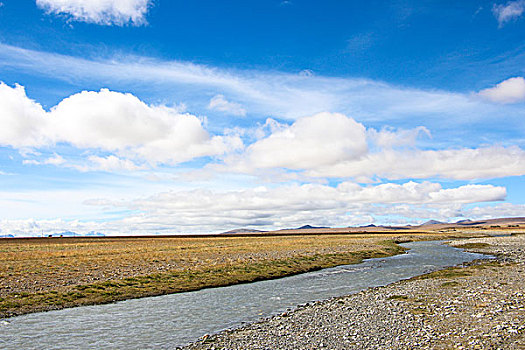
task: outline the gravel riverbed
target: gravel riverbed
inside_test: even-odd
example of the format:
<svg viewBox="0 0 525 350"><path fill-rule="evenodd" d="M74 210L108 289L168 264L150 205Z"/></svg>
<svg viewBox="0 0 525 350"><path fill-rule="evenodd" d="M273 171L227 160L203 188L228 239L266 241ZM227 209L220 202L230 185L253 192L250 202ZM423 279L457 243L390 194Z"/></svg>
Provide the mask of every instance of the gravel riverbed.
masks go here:
<svg viewBox="0 0 525 350"><path fill-rule="evenodd" d="M295 310L235 329L204 337L199 341L189 345L184 349L415 349L525 349L525 235L479 238L451 242L452 245L468 248L467 250L493 254L498 258L491 261L479 261L460 267L448 269L381 287L368 289L356 294L300 306Z"/></svg>

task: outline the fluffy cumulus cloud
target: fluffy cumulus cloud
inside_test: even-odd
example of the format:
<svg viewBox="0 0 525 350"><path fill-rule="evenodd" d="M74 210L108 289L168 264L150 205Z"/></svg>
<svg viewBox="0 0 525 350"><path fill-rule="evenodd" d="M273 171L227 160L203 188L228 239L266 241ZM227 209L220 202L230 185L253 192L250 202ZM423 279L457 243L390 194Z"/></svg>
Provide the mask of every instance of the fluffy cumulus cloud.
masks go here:
<svg viewBox="0 0 525 350"><path fill-rule="evenodd" d="M37 147L50 147L60 143L66 143L79 149L96 150L112 153L109 157L100 158L92 155L89 159L91 163L105 169L135 169L132 160L153 165L160 163L174 164L190 160L198 157L220 155L243 144L236 136L211 136L204 128L200 119L193 115L179 112L175 109L161 105L148 105L133 95L103 89L99 91L84 91L66 98L47 112L37 103L29 99L21 86L10 87L2 83L0 87L0 121L4 127L0 130L0 145L18 148ZM45 164L59 164L51 161Z"/></svg>
<svg viewBox="0 0 525 350"><path fill-rule="evenodd" d="M36 0L36 5L50 13L67 15L72 19L78 21L87 22L105 25L124 25L130 23L134 25L140 25L146 23L145 16L152 2L151 0Z"/></svg>
<svg viewBox="0 0 525 350"><path fill-rule="evenodd" d="M425 127L410 129L369 129L352 118L338 113L321 113L298 119L291 124L283 124L271 119L253 133L257 139L246 147L237 132L210 136L199 117L162 105L149 105L131 94L106 90L81 92L68 97L46 112L39 103L28 98L22 86L11 87L0 82L0 145L18 149L27 157L26 164L49 164L87 171L99 169L107 171L127 170L132 171L163 164L174 165L201 157L214 156L221 158L207 169L238 173L261 174L261 170L285 172L287 177L300 175L311 178L351 178L366 183L376 178L393 179L424 179L436 177L447 179L466 180L525 175L525 151L518 147L486 146L478 148L462 148L435 150L424 150L416 148L418 137L431 135ZM46 160L31 159L31 154L27 149L52 148L59 144L67 144L84 151L84 163L72 162L57 155Z"/></svg>
<svg viewBox="0 0 525 350"><path fill-rule="evenodd" d="M0 82L0 118L2 127L0 129L0 145L7 145L15 147L29 147L42 145L49 141L46 135L42 131L46 125L45 112L41 105L30 99L26 95L24 87L17 85L12 87Z"/></svg>
<svg viewBox="0 0 525 350"><path fill-rule="evenodd" d="M227 100L224 96L219 94L213 97L210 101L208 105L208 109L212 110L216 110L222 112L235 116L246 116L246 111L240 104L233 102Z"/></svg>
<svg viewBox="0 0 525 350"><path fill-rule="evenodd" d="M345 115L330 113L322 113L313 116L301 118L290 125L279 125L272 128L270 133L248 146L243 153L226 157L224 166L218 165L212 167L219 170L259 174L261 170L278 168L295 171L309 178L352 178L366 183L376 178L395 180L406 179L424 179L438 177L446 179L466 180L525 175L525 151L518 147L486 146L478 148L461 148L437 150L421 150L416 147L417 139L420 135L430 136L430 132L423 127L405 130L386 129L378 131L374 129L366 129L364 125Z"/></svg>
<svg viewBox="0 0 525 350"><path fill-rule="evenodd" d="M268 136L250 145L240 159L236 158L229 160L232 164L238 162L237 167L304 169L316 169L320 167L336 164L344 160L358 159L368 152L365 127L351 118L335 113L321 113L308 117L300 118L291 125L277 128Z"/></svg>
<svg viewBox="0 0 525 350"><path fill-rule="evenodd" d="M148 105L131 94L124 94L103 89L99 92L85 91L74 95L65 99L52 109L50 113L53 121L53 130L49 132L55 142L67 142L78 148L97 148L118 153L129 158L135 158L153 163L179 163L198 157L221 154L225 152L239 140L220 136L211 137L203 127L202 122L196 116L189 114L181 114L169 107Z"/></svg>
<svg viewBox="0 0 525 350"><path fill-rule="evenodd" d="M498 21L500 27L507 22L515 19L521 17L525 9L525 0L519 0L515 1L510 1L505 4L494 4L492 11Z"/></svg>
<svg viewBox="0 0 525 350"><path fill-rule="evenodd" d="M525 79L522 77L514 77L506 80L502 82L491 88L488 88L480 91L479 94L482 97L493 102L505 104L510 103L516 103L525 101Z"/></svg>

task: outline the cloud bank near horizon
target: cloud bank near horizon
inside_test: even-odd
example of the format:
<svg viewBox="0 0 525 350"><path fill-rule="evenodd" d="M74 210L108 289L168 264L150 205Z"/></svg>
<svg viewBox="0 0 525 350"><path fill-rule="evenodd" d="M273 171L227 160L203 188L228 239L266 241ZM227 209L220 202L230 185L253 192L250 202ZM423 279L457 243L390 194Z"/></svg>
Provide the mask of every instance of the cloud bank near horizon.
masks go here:
<svg viewBox="0 0 525 350"><path fill-rule="evenodd" d="M109 198L91 199L85 201L85 205L95 207L108 207L131 212L126 218L101 222L57 219L42 220L26 219L0 221L1 233L28 234L35 235L56 233L62 231L72 231L84 234L94 231L112 235L155 233L215 233L241 227L264 229L276 229L302 226L306 223L325 226L342 227L368 224L386 218L391 223L407 223L406 218L412 219L411 223L422 223L421 217L432 217L439 220L446 220L452 217L487 218L492 209L502 216L514 216L523 209L523 205L499 204L488 207L469 207L474 203L500 201L506 197L506 188L492 185L467 185L454 188L443 188L440 184L428 182L418 183L410 181L402 184L389 183L363 186L350 182L344 182L335 187L320 184L286 185L272 188L261 186L250 189L231 191L196 190L162 192L146 197L122 201Z"/></svg>

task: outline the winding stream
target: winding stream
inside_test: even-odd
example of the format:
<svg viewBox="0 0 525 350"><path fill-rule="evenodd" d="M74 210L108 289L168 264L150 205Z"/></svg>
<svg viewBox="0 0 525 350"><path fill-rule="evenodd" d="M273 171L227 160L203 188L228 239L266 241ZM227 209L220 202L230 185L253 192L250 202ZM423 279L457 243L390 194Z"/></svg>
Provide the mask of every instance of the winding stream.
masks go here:
<svg viewBox="0 0 525 350"><path fill-rule="evenodd" d="M403 243L409 253L387 258L371 259L355 265L346 265L279 279L251 283L155 297L129 300L112 304L80 307L42 313L29 314L0 321L0 349L171 349L195 340L201 336L282 312L299 304L354 293L370 287L385 285L441 268L488 257L483 255L470 253L445 245L437 241Z"/></svg>

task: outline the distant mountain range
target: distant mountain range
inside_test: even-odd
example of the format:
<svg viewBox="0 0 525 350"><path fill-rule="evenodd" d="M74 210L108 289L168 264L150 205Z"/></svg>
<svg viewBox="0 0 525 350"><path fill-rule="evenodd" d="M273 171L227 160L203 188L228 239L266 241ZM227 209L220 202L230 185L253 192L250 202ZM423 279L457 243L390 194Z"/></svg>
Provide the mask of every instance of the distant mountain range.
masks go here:
<svg viewBox="0 0 525 350"><path fill-rule="evenodd" d="M105 234L98 232L92 231L85 234L81 234L73 231L62 231L64 232L59 232L51 234L48 234L47 237L105 237Z"/></svg>
<svg viewBox="0 0 525 350"><path fill-rule="evenodd" d="M441 222L436 220L430 220L419 226L421 227L438 226L442 226L451 227L458 226L456 227L473 226L494 226L525 225L525 217L515 217L513 218L502 218L482 220L472 220L468 219L460 220L454 223Z"/></svg>
<svg viewBox="0 0 525 350"><path fill-rule="evenodd" d="M436 230L466 227L495 228L509 228L518 227L525 228L525 217L514 217L512 218L504 218L481 220L462 219L456 222L450 223L434 220L430 220L418 226L407 225L403 226L384 226L371 224L363 226L336 228L318 226L314 226L309 224L296 228L290 228L272 231L266 231L244 228L233 229L220 234L262 234L266 233L271 234L304 234L351 233L368 233L392 231L421 229L428 230ZM93 231L83 234L72 231L64 231L47 235L46 237L106 237L104 233ZM18 236L11 234L1 234L0 238L15 238Z"/></svg>
<svg viewBox="0 0 525 350"><path fill-rule="evenodd" d="M267 231L254 230L256 229L238 228L240 229L235 229L228 231L220 233L223 234L230 234L247 233L262 233Z"/></svg>
<svg viewBox="0 0 525 350"><path fill-rule="evenodd" d="M419 226L435 225L438 224L443 224L445 223L440 221L434 220L430 220L426 222Z"/></svg>
<svg viewBox="0 0 525 350"><path fill-rule="evenodd" d="M300 230L309 229L326 229L331 227L318 227L309 225L306 225L302 226L298 228L295 228Z"/></svg>
<svg viewBox="0 0 525 350"><path fill-rule="evenodd" d="M264 233L284 234L293 233L314 233L318 234L329 233L339 233L380 232L389 231L412 230L420 228L427 230L461 227L502 227L525 226L525 217L517 217L515 218L503 218L483 220L475 220L465 219L450 223L434 220L430 220L420 225L386 226L371 224L363 226L340 228L335 228L315 226L307 224L297 228L289 228L272 231L262 231L243 228L228 231L223 234Z"/></svg>
<svg viewBox="0 0 525 350"><path fill-rule="evenodd" d="M104 233L93 231L84 234L75 232L73 231L64 231L62 232L48 233L44 234L44 237L103 237L107 236ZM0 234L0 238L15 238L20 237L13 234ZM41 237L41 235L36 235L32 237ZM27 236L22 236L25 237Z"/></svg>

